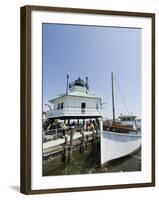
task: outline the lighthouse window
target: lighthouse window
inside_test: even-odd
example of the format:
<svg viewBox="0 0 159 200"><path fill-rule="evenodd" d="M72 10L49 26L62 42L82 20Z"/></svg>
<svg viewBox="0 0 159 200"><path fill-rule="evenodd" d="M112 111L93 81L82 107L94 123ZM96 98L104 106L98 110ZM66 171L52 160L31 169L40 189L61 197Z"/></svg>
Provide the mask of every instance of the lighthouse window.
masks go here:
<svg viewBox="0 0 159 200"><path fill-rule="evenodd" d="M58 111L60 108L60 103L58 103Z"/></svg>
<svg viewBox="0 0 159 200"><path fill-rule="evenodd" d="M63 109L63 105L64 103L62 101L61 105L61 109Z"/></svg>
<svg viewBox="0 0 159 200"><path fill-rule="evenodd" d="M85 113L86 103L81 103L81 113Z"/></svg>

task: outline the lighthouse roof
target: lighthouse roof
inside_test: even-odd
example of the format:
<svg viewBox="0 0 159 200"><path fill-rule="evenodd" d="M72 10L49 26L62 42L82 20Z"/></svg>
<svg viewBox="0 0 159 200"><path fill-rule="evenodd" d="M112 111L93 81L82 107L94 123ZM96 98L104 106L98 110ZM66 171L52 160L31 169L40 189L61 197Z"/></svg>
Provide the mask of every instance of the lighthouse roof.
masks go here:
<svg viewBox="0 0 159 200"><path fill-rule="evenodd" d="M75 86L86 87L88 90L89 88L88 87L88 83L87 82L85 83L79 76L79 78L69 84L69 88L71 88Z"/></svg>
<svg viewBox="0 0 159 200"><path fill-rule="evenodd" d="M50 102L52 103L53 101L61 98L66 97L72 96L76 97L91 98L99 98L100 100L100 97L99 97L94 94L89 92L90 93L86 93L77 91L71 91L73 92L69 92L68 94L60 94L56 97L49 101Z"/></svg>
<svg viewBox="0 0 159 200"><path fill-rule="evenodd" d="M79 78L69 84L69 89L68 93L60 94L56 97L49 101L49 102L53 103L54 101L55 100L65 97L73 96L76 97L91 98L95 98L98 99L96 98L100 99L101 98L97 96L93 93L89 91L88 80L87 76L86 78L86 82L84 82L79 76Z"/></svg>

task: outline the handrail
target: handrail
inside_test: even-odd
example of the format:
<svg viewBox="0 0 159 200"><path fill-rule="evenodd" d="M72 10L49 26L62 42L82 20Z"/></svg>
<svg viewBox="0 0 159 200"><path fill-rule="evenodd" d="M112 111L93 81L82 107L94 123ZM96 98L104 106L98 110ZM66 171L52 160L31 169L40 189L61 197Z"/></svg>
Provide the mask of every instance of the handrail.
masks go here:
<svg viewBox="0 0 159 200"><path fill-rule="evenodd" d="M55 107L52 111L61 110L65 110L66 109L67 110L72 109L70 110L74 109L77 110L81 110L83 108L79 107L63 107L65 108L61 109L56 108L55 110ZM100 108L96 109L98 108L85 108L85 110L94 110L98 111L99 110L103 110ZM50 112L51 112L51 111L47 111Z"/></svg>
<svg viewBox="0 0 159 200"><path fill-rule="evenodd" d="M59 130L69 129L66 127L63 128L59 128L46 130L43 132L49 132Z"/></svg>
<svg viewBox="0 0 159 200"><path fill-rule="evenodd" d="M51 112L52 111L48 112L47 111L47 116L53 116L63 114L79 114L83 115L92 114L102 114L102 110L100 108L98 109L94 108L96 109L88 108L83 109L79 108L75 108L71 107L73 108L66 108L54 110Z"/></svg>

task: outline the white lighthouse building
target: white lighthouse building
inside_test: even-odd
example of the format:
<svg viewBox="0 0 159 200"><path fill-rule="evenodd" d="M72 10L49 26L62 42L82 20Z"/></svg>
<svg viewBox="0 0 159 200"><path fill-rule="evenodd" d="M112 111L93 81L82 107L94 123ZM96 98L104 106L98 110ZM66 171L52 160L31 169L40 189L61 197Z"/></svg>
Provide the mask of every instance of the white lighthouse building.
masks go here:
<svg viewBox="0 0 159 200"><path fill-rule="evenodd" d="M80 119L91 118L95 118L102 117L101 106L101 98L89 91L88 80L87 76L85 82L80 78L69 84L68 81L69 77L67 74L67 82L66 93L60 95L48 101L52 104L53 104L53 108L51 112L47 112L47 118L59 118L63 119L67 118L74 119L78 118L76 119L82 118Z"/></svg>

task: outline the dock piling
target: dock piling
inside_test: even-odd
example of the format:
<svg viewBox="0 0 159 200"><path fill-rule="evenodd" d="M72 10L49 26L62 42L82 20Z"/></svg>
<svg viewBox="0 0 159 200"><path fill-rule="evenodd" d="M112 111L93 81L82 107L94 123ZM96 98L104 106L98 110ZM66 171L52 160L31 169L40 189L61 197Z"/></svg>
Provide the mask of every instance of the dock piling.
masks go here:
<svg viewBox="0 0 159 200"><path fill-rule="evenodd" d="M99 151L100 147L100 134L98 128L96 128L96 132L97 142L97 148Z"/></svg>
<svg viewBox="0 0 159 200"><path fill-rule="evenodd" d="M94 148L95 140L95 133L93 129L92 134L92 143L91 141L92 148Z"/></svg>
<svg viewBox="0 0 159 200"><path fill-rule="evenodd" d="M63 163L67 164L68 158L68 143L67 145L68 141L68 136L65 136L64 148L63 149L62 162L65 162Z"/></svg>
<svg viewBox="0 0 159 200"><path fill-rule="evenodd" d="M72 155L73 139L73 135L74 133L73 132L73 128L71 128L70 137L70 144L68 148L69 152L68 162L69 161L70 163Z"/></svg>
<svg viewBox="0 0 159 200"><path fill-rule="evenodd" d="M83 153L85 148L84 139L84 133L82 129L81 134L82 135L81 139L80 152Z"/></svg>
<svg viewBox="0 0 159 200"><path fill-rule="evenodd" d="M86 152L88 148L89 139L89 135L86 135L85 148Z"/></svg>

